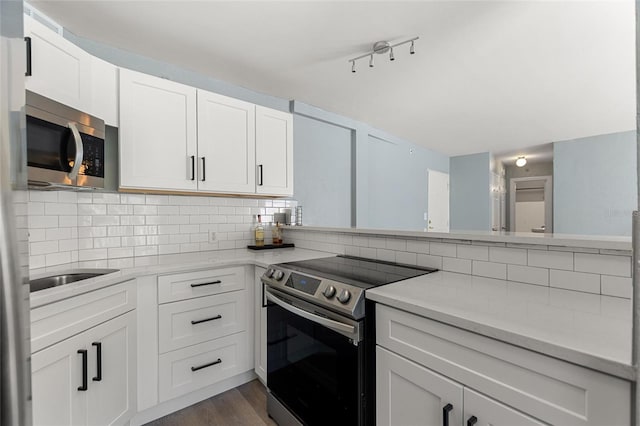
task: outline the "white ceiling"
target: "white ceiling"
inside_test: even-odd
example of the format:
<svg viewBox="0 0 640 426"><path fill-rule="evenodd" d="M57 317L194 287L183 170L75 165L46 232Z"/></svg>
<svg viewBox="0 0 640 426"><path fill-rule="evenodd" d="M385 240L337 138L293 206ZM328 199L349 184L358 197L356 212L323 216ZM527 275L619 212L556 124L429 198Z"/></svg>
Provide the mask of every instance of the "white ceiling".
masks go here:
<svg viewBox="0 0 640 426"><path fill-rule="evenodd" d="M294 99L356 119L426 147L451 155L488 151L501 152L542 143L635 129L635 45L634 2L540 2L536 1L502 2L477 1L411 2L389 1L256 1L66 1L42 0L29 2L75 34L180 66L253 90L288 99ZM370 69L366 59L359 61L354 75L347 60L371 49L375 40L398 41L418 35L415 55L408 55L408 45L395 49L396 60L390 63L387 56L376 56L376 66Z"/></svg>

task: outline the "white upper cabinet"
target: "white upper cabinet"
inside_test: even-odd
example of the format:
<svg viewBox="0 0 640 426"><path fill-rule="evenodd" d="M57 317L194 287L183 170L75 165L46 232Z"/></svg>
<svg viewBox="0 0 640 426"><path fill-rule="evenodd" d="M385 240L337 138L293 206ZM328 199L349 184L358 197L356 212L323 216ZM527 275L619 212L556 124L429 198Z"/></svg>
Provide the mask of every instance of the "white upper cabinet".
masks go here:
<svg viewBox="0 0 640 426"><path fill-rule="evenodd" d="M67 40L49 28L32 18L24 16L24 29L25 37L30 37L31 49L31 75L25 77L26 89L85 112L91 112L91 55Z"/></svg>
<svg viewBox="0 0 640 426"><path fill-rule="evenodd" d="M197 191L196 168L196 89L179 83L137 72L120 69L120 186L124 188L142 188Z"/></svg>
<svg viewBox="0 0 640 426"><path fill-rule="evenodd" d="M242 101L202 90L198 90L198 189L206 191L240 193L255 193L255 105Z"/></svg>
<svg viewBox="0 0 640 426"><path fill-rule="evenodd" d="M256 190L257 194L280 195L293 195L293 120L291 114L267 108L256 106L256 163L257 183Z"/></svg>
<svg viewBox="0 0 640 426"><path fill-rule="evenodd" d="M107 125L118 127L119 122L118 111L119 102L118 97L119 88L118 83L118 67L108 62L92 56L91 59L91 106L90 113L95 116L104 120Z"/></svg>

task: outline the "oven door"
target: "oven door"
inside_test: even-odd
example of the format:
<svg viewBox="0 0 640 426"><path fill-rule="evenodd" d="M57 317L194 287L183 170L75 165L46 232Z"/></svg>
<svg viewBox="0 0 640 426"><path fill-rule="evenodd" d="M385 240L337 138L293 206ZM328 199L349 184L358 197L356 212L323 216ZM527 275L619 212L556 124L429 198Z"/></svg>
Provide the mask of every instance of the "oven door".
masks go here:
<svg viewBox="0 0 640 426"><path fill-rule="evenodd" d="M363 323L347 319L309 303L267 288L267 385L271 394L305 425L325 425L338 424L361 425L364 421L364 374L362 370L364 363L364 343L361 338L363 330Z"/></svg>

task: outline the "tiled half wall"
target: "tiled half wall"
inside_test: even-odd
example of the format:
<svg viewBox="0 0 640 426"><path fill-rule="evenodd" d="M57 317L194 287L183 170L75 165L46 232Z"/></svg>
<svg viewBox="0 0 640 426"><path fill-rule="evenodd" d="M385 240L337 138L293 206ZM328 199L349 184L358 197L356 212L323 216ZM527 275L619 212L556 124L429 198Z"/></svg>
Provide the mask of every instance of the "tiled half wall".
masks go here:
<svg viewBox="0 0 640 426"><path fill-rule="evenodd" d="M418 238L395 238L365 234L310 231L299 229L285 230L285 239L298 247L389 261L437 268L441 270L578 291L627 298L631 298L631 252L593 249L589 248L515 244L461 240Z"/></svg>
<svg viewBox="0 0 640 426"><path fill-rule="evenodd" d="M265 223L265 238L269 238L269 225L274 213L295 205L296 201L192 196L182 196L30 190L28 194L29 266L31 270L71 263L108 260L108 267L124 267L133 266L133 259L148 256L241 248L253 243L253 227L256 215L261 214ZM216 233L213 242L211 233Z"/></svg>

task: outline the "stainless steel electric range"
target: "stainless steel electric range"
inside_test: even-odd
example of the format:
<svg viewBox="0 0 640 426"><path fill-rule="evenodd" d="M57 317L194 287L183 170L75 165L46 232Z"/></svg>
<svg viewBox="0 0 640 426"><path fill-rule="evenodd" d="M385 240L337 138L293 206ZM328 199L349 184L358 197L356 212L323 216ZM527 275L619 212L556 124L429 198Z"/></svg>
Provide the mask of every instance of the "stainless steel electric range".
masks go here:
<svg viewBox="0 0 640 426"><path fill-rule="evenodd" d="M375 359L375 311L372 303L365 300L365 293L367 289L434 272L434 269L348 256L335 256L323 258L270 265L262 277L267 304L267 407L269 415L281 426L296 425L368 425L374 423Z"/></svg>

